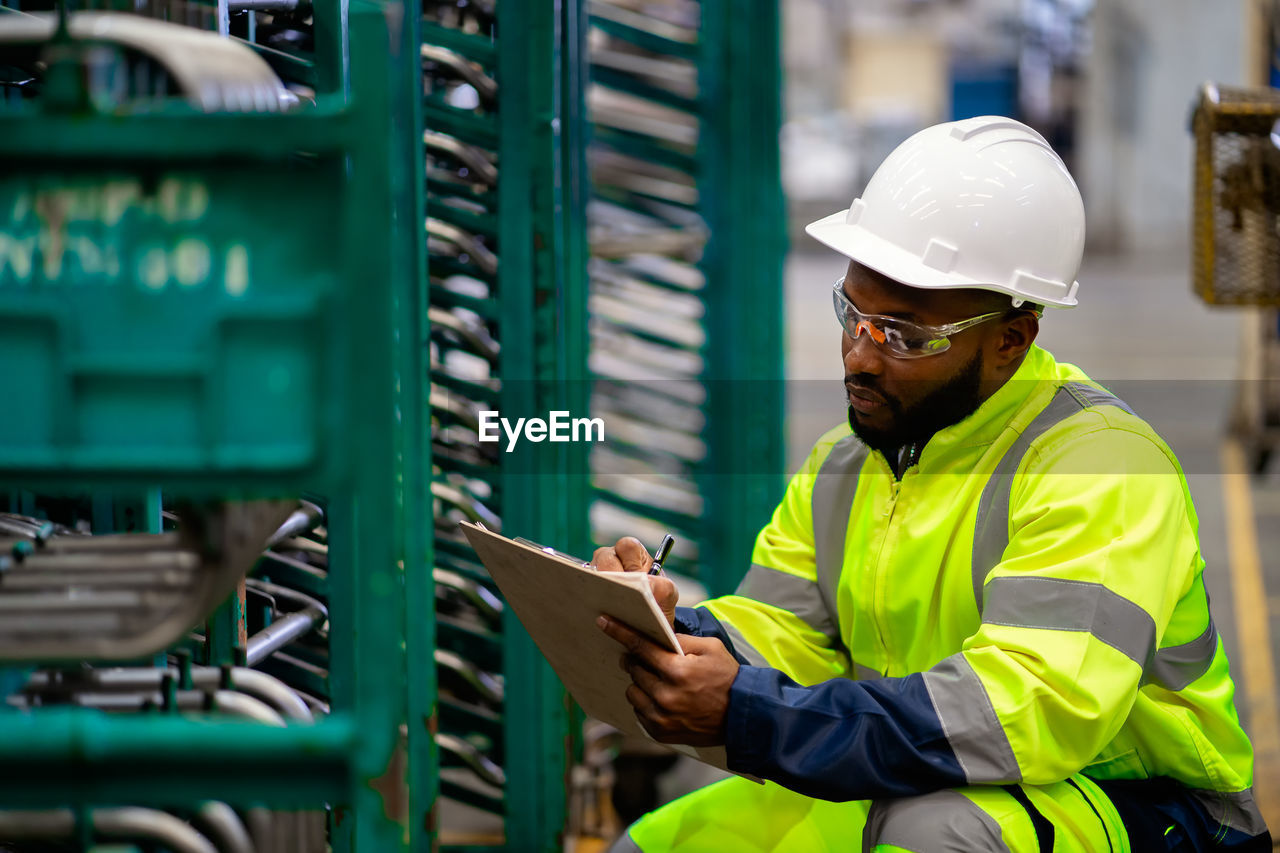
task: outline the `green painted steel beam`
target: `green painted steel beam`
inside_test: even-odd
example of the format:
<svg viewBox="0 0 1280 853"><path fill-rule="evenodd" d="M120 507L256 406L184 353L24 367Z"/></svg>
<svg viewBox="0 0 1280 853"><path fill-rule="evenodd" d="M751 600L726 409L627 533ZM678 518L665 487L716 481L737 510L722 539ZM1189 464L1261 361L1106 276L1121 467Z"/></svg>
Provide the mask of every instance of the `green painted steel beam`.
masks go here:
<svg viewBox="0 0 1280 853"><path fill-rule="evenodd" d="M598 14L590 15L590 25L597 28L610 35L657 54L695 61L699 58L699 42L666 37L651 30L629 24L616 12L609 10L612 17L604 17L604 9L597 7Z"/></svg>
<svg viewBox="0 0 1280 853"><path fill-rule="evenodd" d="M173 715L112 715L81 708L44 708L36 712L0 712L0 765L7 769L0 782L0 799L10 808L32 808L73 803L119 803L172 805L214 799L240 805L268 802L297 807L346 800L355 774L351 758L360 751L360 732L350 719L338 715L311 726L271 727L255 723L188 719Z"/></svg>
<svg viewBox="0 0 1280 853"><path fill-rule="evenodd" d="M703 56L699 69L700 94L705 108L698 153L702 168L700 187L711 235L701 264L709 280L705 293L707 316L717 319L707 330L708 419L714 424L700 490L707 498L707 536L702 553L709 555L704 580L713 595L731 592L749 565L755 534L767 521L784 488L785 400L782 333L783 299L781 283L786 228L778 158L778 135L781 119L781 65L779 51L779 10L777 0L704 0L701 8Z"/></svg>
<svg viewBox="0 0 1280 853"><path fill-rule="evenodd" d="M359 138L360 126L348 113L340 100L318 98L317 107L289 115L251 114L228 116L197 113L184 105L169 106L154 113L114 117L45 115L38 117L0 115L0 148L7 157L54 159L82 158L104 168L104 161L161 161L167 164L193 163L223 157L255 162L281 161L300 151L326 153L342 151Z"/></svg>
<svg viewBox="0 0 1280 853"><path fill-rule="evenodd" d="M676 169L690 175L697 176L701 174L703 161L695 154L673 148L665 144L658 142L651 137L598 125L593 132L594 141L614 149L620 153L634 157L641 160Z"/></svg>
<svg viewBox="0 0 1280 853"><path fill-rule="evenodd" d="M457 226L469 232L486 236L491 238L496 237L499 227L497 217L491 214L482 214L444 203L432 204L431 211L432 217Z"/></svg>
<svg viewBox="0 0 1280 853"><path fill-rule="evenodd" d="M429 359L426 343L429 337L427 251L422 224L426 217L425 148L423 138L423 81L419 59L423 36L420 4L407 2L401 6L407 25L399 29L398 52L406 59L400 68L399 89L391 101L398 106L393 140L399 145L394 160L400 170L396 178L395 244L400 248L393 279L398 286L392 313L400 323L395 335L398 358L396 385L399 396L396 419L399 445L397 479L401 488L398 538L402 538L403 607L402 624L405 645L406 727L409 850L429 853L436 848L435 804L439 793L439 757L435 736L439 723L435 662L436 632L433 534L426 520L431 514L430 480L432 476Z"/></svg>
<svg viewBox="0 0 1280 853"><path fill-rule="evenodd" d="M498 148L499 122L494 119L477 117L471 112L432 100L428 97L424 99L425 111L424 121L427 129L452 135L467 143L490 149Z"/></svg>
<svg viewBox="0 0 1280 853"><path fill-rule="evenodd" d="M682 96L661 87L646 83L631 74L600 66L591 69L591 78L593 83L651 101L683 112L694 113L698 110L699 105L696 99Z"/></svg>
<svg viewBox="0 0 1280 853"><path fill-rule="evenodd" d="M493 66L497 56L497 48L493 41L482 35L464 33L458 30L446 27L432 21L421 21L422 39L424 43L447 48L454 51L475 62L485 66Z"/></svg>
<svg viewBox="0 0 1280 853"><path fill-rule="evenodd" d="M501 88L499 169L501 207L500 338L502 342L503 412L509 416L529 416L555 409L579 413L587 412L585 229L582 221L586 190L580 122L585 63L585 29L579 4L515 4L498 5L499 31L520 36L500 45L498 79ZM564 689L510 610L503 624L506 721L506 850L559 852L566 826L568 774L573 750L568 701ZM586 445L530 443L503 458L503 530L572 550L588 544Z"/></svg>

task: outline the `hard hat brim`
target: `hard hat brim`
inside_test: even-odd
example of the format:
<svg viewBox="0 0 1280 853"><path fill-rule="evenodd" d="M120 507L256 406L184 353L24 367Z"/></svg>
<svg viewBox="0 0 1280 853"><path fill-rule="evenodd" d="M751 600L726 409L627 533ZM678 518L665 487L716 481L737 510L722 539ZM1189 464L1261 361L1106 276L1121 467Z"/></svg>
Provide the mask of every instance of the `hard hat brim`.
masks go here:
<svg viewBox="0 0 1280 853"><path fill-rule="evenodd" d="M814 239L839 253L896 281L908 286L924 289L979 289L997 292L1024 300L1030 299L1007 286L989 282L979 281L954 272L945 272L926 265L915 255L857 225L848 224L848 210L841 210L805 226L805 232ZM1078 304L1072 287L1069 301L1046 300L1041 303L1060 307L1073 307Z"/></svg>

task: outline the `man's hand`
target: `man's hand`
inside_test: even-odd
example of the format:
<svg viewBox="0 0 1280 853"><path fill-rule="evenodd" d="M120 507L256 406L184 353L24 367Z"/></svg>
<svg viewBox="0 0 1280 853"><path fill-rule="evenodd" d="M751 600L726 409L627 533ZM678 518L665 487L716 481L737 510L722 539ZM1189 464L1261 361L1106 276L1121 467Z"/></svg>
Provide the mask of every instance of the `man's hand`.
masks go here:
<svg viewBox="0 0 1280 853"><path fill-rule="evenodd" d="M634 537L623 537L612 547L600 547L594 552L592 562L598 571L647 572L654 560L642 543ZM650 586L657 602L669 621L674 625L675 608L678 601L678 592L672 580L662 576L649 576Z"/></svg>
<svg viewBox="0 0 1280 853"><path fill-rule="evenodd" d="M606 634L621 644L625 650L620 663L634 681L625 694L642 725L658 742L708 746L724 744L730 688L739 671L739 664L718 639L680 636L683 655L667 651L623 623L602 615L596 622Z"/></svg>

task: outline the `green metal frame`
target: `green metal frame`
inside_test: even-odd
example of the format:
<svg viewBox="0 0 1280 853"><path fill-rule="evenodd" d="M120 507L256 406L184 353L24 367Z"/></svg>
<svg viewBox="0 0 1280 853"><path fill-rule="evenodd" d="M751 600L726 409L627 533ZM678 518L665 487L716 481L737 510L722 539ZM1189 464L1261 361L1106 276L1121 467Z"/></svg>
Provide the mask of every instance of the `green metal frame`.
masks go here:
<svg viewBox="0 0 1280 853"><path fill-rule="evenodd" d="M6 781L0 781L0 800L11 806L146 804L173 807L215 798L236 805L309 806L336 804L335 847L376 852L404 846L411 811L423 827L432 804L434 768L430 738L411 738L408 757L401 733L412 708L421 729L434 701L434 684L420 673L432 647L430 615L424 624L411 596L429 601L429 544L418 528L425 511L422 336L421 147L413 105L420 83L414 7L361 0L317 2L317 44L322 92L314 109L290 115L199 115L177 106L138 116L0 115L0 149L10 170L79 168L81 173L165 169L271 168L303 150L336 159L346 173L340 195L313 199L330 211L343 242L337 271L342 323L329 329L337 369L331 379L340 418L323 423L327 455L321 467L303 472L167 469L153 457L112 465L11 466L0 471L0 485L59 492L159 486L175 494L297 494L306 490L329 494L332 716L312 726L277 728L159 716L110 716L79 708L0 713ZM408 774L423 783L408 801ZM411 631L405 611L413 607L415 623Z"/></svg>
<svg viewBox="0 0 1280 853"><path fill-rule="evenodd" d="M730 593L750 565L755 534L768 520L783 491L785 467L785 410L782 273L786 246L785 208L781 189L778 138L781 120L780 14L777 0L703 0L699 79L703 121L699 149L699 188L711 236L701 265L708 277L707 297L708 335L705 380L708 386L709 454L701 488L706 500L707 541L702 552L712 556L701 576L712 595Z"/></svg>
<svg viewBox="0 0 1280 853"><path fill-rule="evenodd" d="M785 469L782 263L786 248L785 214L779 174L778 136L781 120L779 5L775 0L702 0L696 40L678 41L597 13L590 24L610 36L658 55L693 63L699 85L696 99L678 95L605 66L591 70L596 84L684 112L698 121L697 148L692 154L652 138L602 125L596 128L595 141L620 153L691 175L699 198L693 210L701 216L710 235L698 265L707 281L700 294L705 306L701 382L706 389L704 441L708 454L691 472L703 505L699 516L603 494L600 499L697 539L698 563L687 562L678 545L668 567L693 573L712 596L732 592L749 565L755 534L767 521L783 490Z"/></svg>

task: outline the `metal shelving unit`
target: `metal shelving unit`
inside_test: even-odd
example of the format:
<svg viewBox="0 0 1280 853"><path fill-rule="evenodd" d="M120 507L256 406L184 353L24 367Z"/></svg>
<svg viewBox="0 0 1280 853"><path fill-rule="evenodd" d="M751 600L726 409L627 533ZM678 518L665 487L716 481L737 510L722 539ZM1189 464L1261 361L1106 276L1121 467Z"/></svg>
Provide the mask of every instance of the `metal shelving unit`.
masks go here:
<svg viewBox="0 0 1280 853"><path fill-rule="evenodd" d="M590 3L591 87L587 98L593 190L590 210L594 410L626 431L594 457L593 537L602 545L629 534L654 543L670 529L680 542L668 566L698 580L712 595L731 591L748 566L754 533L767 521L783 483L781 272L785 233L777 148L780 106L777 4L710 0L654 4L628 0L594 0Z"/></svg>
<svg viewBox="0 0 1280 853"><path fill-rule="evenodd" d="M440 840L445 847L500 847L522 851L561 849L566 829L566 787L573 748L569 709L563 689L513 615L505 609L455 524L464 516L525 538L585 549L585 451L574 445L524 442L512 452L478 441L480 411L496 411L506 418L545 417L549 411L586 412L585 303L581 226L581 147L574 145L569 106L577 96L577 12L573 4L426 4L423 22L429 255L437 599L443 608L438 627L439 727L442 758Z"/></svg>
<svg viewBox="0 0 1280 853"><path fill-rule="evenodd" d="M283 26L283 5L249 13L240 41L196 31L219 20L190 5L130 14L99 10L68 15L69 39L26 10L0 12L0 51L7 71L35 71L7 92L0 118L0 193L16 212L5 237L37 248L24 264L19 250L0 274L0 345L24 413L0 426L0 482L12 512L85 519L92 536L39 521L23 531L12 514L4 551L18 577L42 590L26 631L3 643L3 658L33 674L3 712L6 809L43 809L43 816L0 811L0 835L24 838L38 825L89 846L99 838L207 838L235 846L234 830L251 833L256 850L397 849L410 819L404 775L407 719L428 719L432 697L400 687L421 648L405 641L407 594L419 594L431 543L405 520L425 513L423 353L405 342L422 339L421 295L422 261L421 200L421 150L414 135L397 132L416 120L417 27L391 27L395 4L321 2ZM11 609L36 605L17 583L6 583L0 601ZM319 495L323 510L289 514L299 495ZM287 54L269 36L284 30L302 36ZM66 608L90 612L59 634ZM123 527L143 517L137 534L100 535ZM159 531L162 493L168 529Z"/></svg>
<svg viewBox="0 0 1280 853"><path fill-rule="evenodd" d="M0 0L0 207L12 210L0 272L0 362L19 366L7 386L16 405L0 430L0 563L29 552L28 575L66 549L101 569L110 532L129 532L128 553L164 552L171 574L211 579L182 629L118 662L78 646L63 654L24 654L0 635L6 693L0 761L13 771L0 788L4 808L71 809L69 833L89 847L88 813L130 805L168 812L210 833L240 820L261 851L435 849L560 850L577 830L569 796L583 749L583 720L460 536L455 523L465 517L585 556L606 538L600 507L631 512L625 532L648 537L654 523L677 530L685 569L715 592L732 587L781 483L780 267L782 231L775 145L777 118L776 7L733 15L726 0L684 4L353 1L225 0L221 3L105 3L69 16L71 42L61 37L48 0ZM607 437L646 489L600 478L626 473L616 459L589 465L590 445L523 441L513 451L477 441L481 410L511 418L610 413ZM625 448L627 419L645 429L664 426L697 452ZM643 366L639 353L677 364L676 374L612 375L602 353ZM64 522L51 539L38 521L10 537L1 528L19 515ZM108 37L76 42L88 20L107 20ZM201 813L211 799L233 812ZM42 247L64 245L58 264Z"/></svg>

